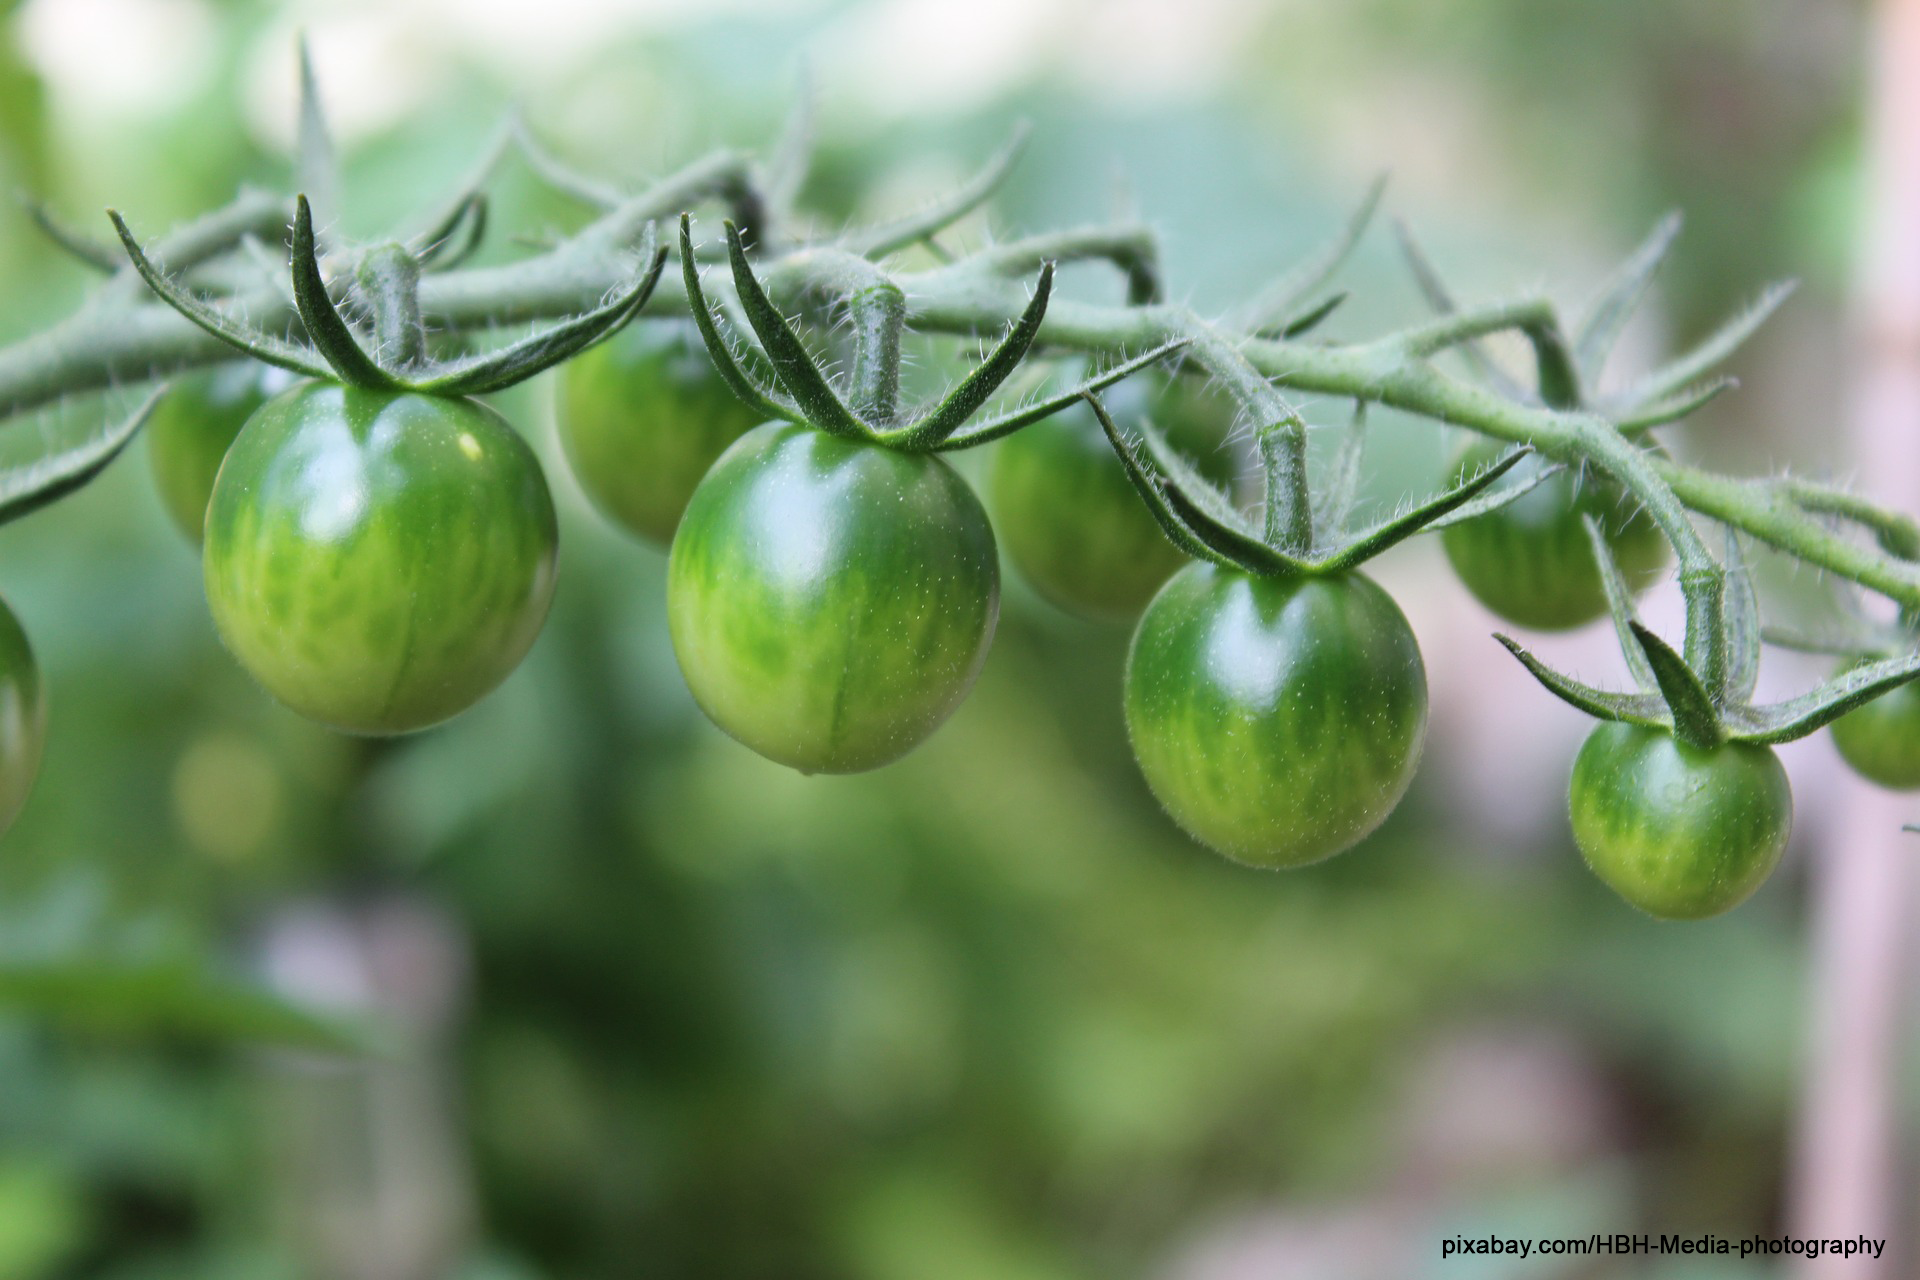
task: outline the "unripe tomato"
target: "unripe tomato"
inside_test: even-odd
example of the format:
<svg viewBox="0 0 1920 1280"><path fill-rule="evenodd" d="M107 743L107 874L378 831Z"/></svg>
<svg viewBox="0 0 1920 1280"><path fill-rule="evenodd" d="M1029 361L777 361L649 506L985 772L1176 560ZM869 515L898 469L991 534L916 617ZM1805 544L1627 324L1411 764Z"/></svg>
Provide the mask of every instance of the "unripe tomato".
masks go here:
<svg viewBox="0 0 1920 1280"><path fill-rule="evenodd" d="M769 422L748 433L725 452L696 490L671 546L668 577L668 619L675 654L697 703L718 726L762 755L805 772L852 773L886 764L925 740L963 700L980 670L997 620L999 587L996 547L985 513L969 487L943 460L832 437L805 426Z"/></svg>
<svg viewBox="0 0 1920 1280"><path fill-rule="evenodd" d="M291 373L249 360L221 365L180 379L164 393L145 426L149 461L159 496L172 522L197 546L202 540L206 509L220 465L245 421L270 398L292 384Z"/></svg>
<svg viewBox="0 0 1920 1280"><path fill-rule="evenodd" d="M445 720L472 705L514 670L540 632L555 588L557 533L551 498L533 452L496 412L475 401L308 382L272 399L247 422L219 474L207 515L204 572L208 600L221 637L243 666L274 696L303 715L346 731L371 734L405 733Z"/></svg>
<svg viewBox="0 0 1920 1280"><path fill-rule="evenodd" d="M0 601L0 834L5 834L21 811L38 775L46 730L46 702L39 670L27 638L11 610Z"/></svg>
<svg viewBox="0 0 1920 1280"><path fill-rule="evenodd" d="M1570 814L1575 840L1592 871L1630 903L1659 918L1700 919L1723 913L1747 899L1771 874L1786 846L1792 824L1792 799L1786 772L1770 747L1732 742L1707 750L1686 745L1663 730L1611 722L1595 727L1577 756L1570 785Z"/></svg>
<svg viewBox="0 0 1920 1280"><path fill-rule="evenodd" d="M715 372L711 359L689 323L639 320L566 364L560 372L559 438L573 473L596 508L613 523L662 546L667 545L696 485L725 448L760 421L751 408L739 400Z"/></svg>
<svg viewBox="0 0 1920 1280"><path fill-rule="evenodd" d="M1026 428L998 444L989 482L995 525L1011 562L1038 594L1061 609L1087 617L1117 620L1133 618L1187 557L1170 543L1136 492L1090 408L1080 405ZM1227 442L1234 416L1232 402L1187 387L1185 379L1163 380L1152 398L1131 380L1115 385L1105 396L1106 407L1120 425L1130 426L1147 415L1206 476L1225 486L1233 482L1237 456Z"/></svg>
<svg viewBox="0 0 1920 1280"><path fill-rule="evenodd" d="M1399 802L1416 770L1426 728L1427 691L1421 655L1405 617L1387 593L1360 573L1272 580L1198 561L1177 573L1151 601L1133 637L1125 672L1125 711L1132 747L1152 791L1179 825L1202 842L1239 861L1268 869L1304 866L1349 848L1375 829Z"/></svg>
<svg viewBox="0 0 1920 1280"><path fill-rule="evenodd" d="M1442 542L1455 571L1474 596L1499 617L1520 626L1549 631L1573 629L1607 614L1606 594L1582 517L1592 515L1599 521L1628 587L1636 592L1651 584L1667 560L1667 544L1655 521L1616 485L1598 475L1561 471L1502 508L1443 529ZM1461 452L1452 471L1455 484L1481 472L1509 447L1493 440L1478 440ZM1550 463L1531 455L1515 466L1501 484L1522 484Z"/></svg>
<svg viewBox="0 0 1920 1280"><path fill-rule="evenodd" d="M1920 790L1920 687L1912 681L1885 693L1832 723L1831 734L1841 755L1856 772L1871 781L1893 790Z"/></svg>

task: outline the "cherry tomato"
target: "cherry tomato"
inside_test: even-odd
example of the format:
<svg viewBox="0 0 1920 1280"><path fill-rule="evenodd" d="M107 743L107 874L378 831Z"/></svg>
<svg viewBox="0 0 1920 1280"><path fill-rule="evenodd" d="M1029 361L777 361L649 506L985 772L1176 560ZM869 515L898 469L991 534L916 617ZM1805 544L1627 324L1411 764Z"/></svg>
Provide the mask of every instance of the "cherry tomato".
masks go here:
<svg viewBox="0 0 1920 1280"><path fill-rule="evenodd" d="M1920 687L1911 681L1884 694L1835 721L1831 727L1832 737L1843 758L1862 776L1891 790L1920 790Z"/></svg>
<svg viewBox="0 0 1920 1280"><path fill-rule="evenodd" d="M995 540L983 510L967 484L942 460L830 436L806 426L770 422L751 431L726 451L697 488L671 545L668 583L668 623L678 662L697 703L718 726L764 756L806 772L852 773L886 764L925 740L961 702L979 673L997 620L999 587Z"/></svg>
<svg viewBox="0 0 1920 1280"><path fill-rule="evenodd" d="M218 476L207 516L203 575L214 620L229 650L270 693L299 713L345 731L373 734L405 733L447 719L474 703L512 672L540 632L555 588L557 533L550 496L534 453L497 413L476 401L310 383L300 384L263 405L243 428Z"/></svg>
<svg viewBox="0 0 1920 1280"><path fill-rule="evenodd" d="M1612 483L1594 475L1560 471L1503 508L1443 529L1442 541L1453 568L1472 594L1493 613L1519 626L1548 631L1573 629L1607 614L1605 591L1582 518L1590 514L1600 521L1627 585L1637 592L1652 583L1667 560L1667 542L1651 517ZM1480 440L1469 445L1458 458L1452 474L1456 483L1486 469L1508 446L1496 441ZM1550 463L1528 456L1500 482L1503 486L1524 483Z"/></svg>
<svg viewBox="0 0 1920 1280"><path fill-rule="evenodd" d="M0 601L0 834L4 834L17 818L26 801L39 772L46 731L46 702L38 666L27 638L11 610Z"/></svg>
<svg viewBox="0 0 1920 1280"><path fill-rule="evenodd" d="M759 421L752 409L737 398L719 377L691 324L641 320L565 364L560 374L559 438L573 473L596 508L616 525L663 546L667 544L696 485L725 448Z"/></svg>
<svg viewBox="0 0 1920 1280"><path fill-rule="evenodd" d="M1721 914L1747 899L1771 874L1786 846L1792 824L1792 799L1786 772L1770 747L1730 742L1707 751L1681 743L1664 730L1609 722L1595 727L1577 757L1570 785L1570 814L1575 839L1592 871L1629 902L1654 916L1667 919L1699 919Z"/></svg>
<svg viewBox="0 0 1920 1280"><path fill-rule="evenodd" d="M294 376L283 370L249 361L224 364L180 379L161 397L145 427L149 460L159 496L172 522L197 546L201 542L207 505L220 464L247 418L267 400L292 384Z"/></svg>
<svg viewBox="0 0 1920 1280"><path fill-rule="evenodd" d="M1168 540L1132 486L1091 410L1082 404L1026 428L997 445L989 484L996 529L1014 566L1039 595L1061 609L1090 618L1121 620L1135 618L1157 590L1187 559ZM1231 402L1184 385L1192 379L1164 381L1152 397L1130 378L1105 393L1106 408L1123 427L1147 415L1211 480L1230 486L1238 457L1227 442L1235 414Z"/></svg>
<svg viewBox="0 0 1920 1280"><path fill-rule="evenodd" d="M1133 749L1151 789L1176 822L1196 838L1238 861L1270 869L1304 866L1349 848L1375 829L1399 802L1416 770L1426 727L1427 687L1418 645L1401 611L1386 592L1360 573L1289 579L1262 578L1198 561L1179 571L1150 602L1133 639L1125 672L1125 712Z"/></svg>

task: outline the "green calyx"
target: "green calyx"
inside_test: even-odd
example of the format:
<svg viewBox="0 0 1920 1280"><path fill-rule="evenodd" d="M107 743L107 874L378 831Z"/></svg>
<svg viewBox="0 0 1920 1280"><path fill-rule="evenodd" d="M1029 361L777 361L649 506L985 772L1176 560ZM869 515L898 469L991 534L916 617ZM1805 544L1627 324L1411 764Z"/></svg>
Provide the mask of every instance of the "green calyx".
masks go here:
<svg viewBox="0 0 1920 1280"><path fill-rule="evenodd" d="M354 291L373 319L373 333L367 336L339 309L321 262L310 201L303 195L297 198L290 263L291 292L309 344L295 344L250 327L201 297L150 259L117 212L108 213L136 272L161 299L209 333L255 359L309 377L327 379L363 389L455 396L481 395L501 390L565 361L620 328L644 306L662 273L666 256L649 225L638 256L644 266L600 306L494 350L445 361L430 356L419 304L421 268L464 257L484 228L484 202L477 197L464 198L418 249L393 241L352 254ZM467 228L465 246L455 239Z"/></svg>
<svg viewBox="0 0 1920 1280"><path fill-rule="evenodd" d="M1137 441L1121 431L1094 394L1086 392L1087 399L1134 486L1171 542L1189 556L1265 578L1339 574L1357 567L1412 536L1440 526L1449 516L1480 514L1491 508L1475 502L1529 450L1516 446L1482 472L1404 512L1371 525L1354 528L1351 517L1364 438L1365 404L1358 405L1335 463L1330 485L1310 514L1311 545L1300 546L1293 523L1281 515L1284 471L1290 460L1283 448L1283 432L1304 433L1306 425L1294 414L1260 433L1258 437L1266 495L1264 525L1257 530L1231 499L1174 450L1151 424L1143 424ZM1525 490L1498 495L1503 504Z"/></svg>
<svg viewBox="0 0 1920 1280"><path fill-rule="evenodd" d="M832 435L914 453L949 452L987 443L1051 416L1082 398L1172 354L1186 344L1174 341L1114 365L1068 391L968 424L1020 365L1034 345L1047 310L1054 278L1053 262L1043 263L1034 292L1020 316L980 364L937 402L918 415L903 419L898 409L900 338L906 316L904 293L879 268L861 258L843 254L841 264L856 283L843 300L852 330L853 358L847 393L843 394L766 291L747 256L740 230L730 219L726 224L729 269L740 307L760 344L758 351L737 344L725 318L711 305L701 282L689 215L681 214L680 253L685 288L695 322L723 379L744 400L766 416L808 425Z"/></svg>
<svg viewBox="0 0 1920 1280"><path fill-rule="evenodd" d="M1727 585L1724 621L1725 671L1718 682L1704 678L1684 657L1638 620L1629 590L1601 527L1589 516L1586 521L1621 646L1638 691L1625 694L1598 689L1550 668L1508 636L1496 637L1549 691L1599 719L1664 729L1689 746L1707 750L1727 742L1774 745L1805 737L1871 701L1920 677L1920 651L1862 662L1800 697L1773 704L1753 704L1764 635L1751 576L1736 536L1730 530L1727 539Z"/></svg>

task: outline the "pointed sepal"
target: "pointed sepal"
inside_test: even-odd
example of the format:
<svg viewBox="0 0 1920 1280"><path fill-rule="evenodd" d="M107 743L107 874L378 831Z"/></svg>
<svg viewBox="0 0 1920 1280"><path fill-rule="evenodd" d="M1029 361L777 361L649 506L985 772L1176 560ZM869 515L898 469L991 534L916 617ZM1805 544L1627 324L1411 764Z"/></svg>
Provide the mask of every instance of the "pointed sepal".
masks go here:
<svg viewBox="0 0 1920 1280"><path fill-rule="evenodd" d="M911 215L852 232L840 238L840 246L861 257L876 258L928 239L985 203L1005 181L1025 149L1031 129L1029 123L1019 122L1006 143L974 177L950 194Z"/></svg>
<svg viewBox="0 0 1920 1280"><path fill-rule="evenodd" d="M1583 520L1602 585L1609 612L1624 659L1637 686L1644 692L1655 693L1660 689L1655 673L1634 633L1637 618L1633 595L1620 569L1611 544L1598 520L1588 514Z"/></svg>
<svg viewBox="0 0 1920 1280"><path fill-rule="evenodd" d="M506 388L563 362L614 333L634 317L650 297L664 268L668 250L654 245L655 234L650 224L640 253L648 265L630 285L597 308L533 334L503 348L453 364L427 378L412 380L409 385L415 390L442 395L483 395Z"/></svg>
<svg viewBox="0 0 1920 1280"><path fill-rule="evenodd" d="M1410 228L1403 220L1395 219L1394 226L1403 257L1418 288L1432 310L1440 316L1452 315L1457 309L1457 304L1441 276ZM1503 397L1512 400L1525 399L1524 389L1497 365L1479 342L1468 340L1452 346L1467 361L1477 379Z"/></svg>
<svg viewBox="0 0 1920 1280"><path fill-rule="evenodd" d="M767 295L748 260L739 227L730 219L725 224L731 270L742 307L773 369L774 376L811 425L830 434L861 440L872 440L876 433L853 412L835 391L792 326Z"/></svg>
<svg viewBox="0 0 1920 1280"><path fill-rule="evenodd" d="M1663 400L1699 381L1744 344L1796 289L1797 281L1782 281L1770 286L1750 305L1734 316L1687 353L1650 374L1635 387L1630 398L1631 408L1637 410Z"/></svg>
<svg viewBox="0 0 1920 1280"><path fill-rule="evenodd" d="M1226 567L1238 567L1231 559L1216 552L1192 532L1169 504L1166 491L1139 448L1119 429L1096 396L1089 391L1081 397L1090 406L1120 461L1129 480L1169 541L1184 554Z"/></svg>
<svg viewBox="0 0 1920 1280"><path fill-rule="evenodd" d="M1724 393L1739 386L1738 380L1731 377L1717 377L1623 412L1614 420L1617 429L1626 434L1641 433L1685 419Z"/></svg>
<svg viewBox="0 0 1920 1280"><path fill-rule="evenodd" d="M1670 713L1674 736L1682 742L1705 749L1716 747L1726 738L1718 711L1704 684L1682 657L1655 633L1635 620L1628 624L1631 635L1645 657Z"/></svg>
<svg viewBox="0 0 1920 1280"><path fill-rule="evenodd" d="M1352 537L1316 563L1317 571L1328 572L1355 567L1381 554L1409 538L1429 530L1435 522L1449 515L1488 489L1532 451L1526 446L1515 446L1479 473L1448 490Z"/></svg>
<svg viewBox="0 0 1920 1280"><path fill-rule="evenodd" d="M1366 441L1368 404L1367 400L1357 400L1349 423L1343 430L1330 466L1326 484L1314 509L1314 523L1317 528L1337 531L1346 529L1357 498Z"/></svg>
<svg viewBox="0 0 1920 1280"><path fill-rule="evenodd" d="M1654 229L1612 275L1580 325L1575 340L1575 355L1582 373L1589 383L1597 382L1609 357L1633 312L1638 308L1656 273L1667 256L1684 222L1679 212L1669 212L1655 225Z"/></svg>
<svg viewBox="0 0 1920 1280"><path fill-rule="evenodd" d="M1621 694L1598 689L1557 671L1543 663L1513 639L1503 634L1494 637L1515 657L1542 686L1570 705L1598 719L1628 723L1647 727L1668 728L1669 722L1666 705L1659 696L1651 694Z"/></svg>
<svg viewBox="0 0 1920 1280"><path fill-rule="evenodd" d="M133 412L94 437L65 449L0 470L0 525L19 519L81 488L101 473L125 448L144 425L168 387L164 383L149 394Z"/></svg>
<svg viewBox="0 0 1920 1280"><path fill-rule="evenodd" d="M111 274L118 272L124 264L108 245L69 225L45 203L21 192L17 197L24 211L37 228L58 247L83 264L102 273Z"/></svg>
<svg viewBox="0 0 1920 1280"><path fill-rule="evenodd" d="M968 430L949 437L931 448L935 452L948 452L964 450L1002 438L1053 415L1081 400L1086 394L1099 391L1146 367L1160 362L1184 349L1189 344L1185 338L1162 345L1113 366L1083 381L1069 390L976 423Z"/></svg>
<svg viewBox="0 0 1920 1280"><path fill-rule="evenodd" d="M120 215L111 209L107 212L137 273L155 294L194 324L248 356L308 377L329 378L333 376L326 362L304 348L255 330L200 300L150 261Z"/></svg>
<svg viewBox="0 0 1920 1280"><path fill-rule="evenodd" d="M1851 668L1802 697L1762 707L1744 709L1733 714L1733 737L1741 741L1772 745L1793 741L1811 734L1849 712L1920 676L1920 653L1911 653L1878 660Z"/></svg>
<svg viewBox="0 0 1920 1280"><path fill-rule="evenodd" d="M297 309L309 337L339 380L353 386L374 389L397 389L402 385L364 350L332 300L318 262L312 210L307 196L297 197L292 246L292 277Z"/></svg>
<svg viewBox="0 0 1920 1280"><path fill-rule="evenodd" d="M690 217L684 213L680 216L680 255L683 281L692 317L719 375L739 399L769 418L798 421L803 417L796 405L761 385L744 366L720 326L721 322L710 305L700 279L698 263L691 240Z"/></svg>
<svg viewBox="0 0 1920 1280"><path fill-rule="evenodd" d="M930 450L950 438L972 417L1016 370L1036 340L1051 296L1055 272L1052 262L1043 266L1032 297L1013 326L990 354L925 415L906 426L882 434L881 439L907 449Z"/></svg>
<svg viewBox="0 0 1920 1280"><path fill-rule="evenodd" d="M1256 331L1271 326L1290 327L1300 322L1300 307L1331 280L1353 254L1376 215L1388 181L1384 173L1372 183L1338 232L1270 285L1247 309L1242 328ZM1306 314L1317 324L1339 301L1335 300Z"/></svg>

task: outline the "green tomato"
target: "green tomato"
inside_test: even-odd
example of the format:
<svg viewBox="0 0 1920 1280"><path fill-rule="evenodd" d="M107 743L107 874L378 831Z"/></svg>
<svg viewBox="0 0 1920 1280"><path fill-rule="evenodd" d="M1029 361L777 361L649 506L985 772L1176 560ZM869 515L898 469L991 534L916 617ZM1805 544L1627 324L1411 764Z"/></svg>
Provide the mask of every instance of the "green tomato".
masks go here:
<svg viewBox="0 0 1920 1280"><path fill-rule="evenodd" d="M997 620L999 587L996 547L986 515L968 485L942 460L829 436L809 427L770 422L753 430L726 451L697 488L671 545L668 576L668 620L679 665L699 706L721 728L762 755L805 772L854 773L894 761L927 738L963 700L980 670Z"/></svg>
<svg viewBox="0 0 1920 1280"><path fill-rule="evenodd" d="M1730 742L1709 750L1686 745L1664 730L1611 722L1596 726L1578 754L1571 779L1569 808L1575 840L1591 870L1630 903L1662 919L1700 919L1723 913L1747 899L1774 870L1786 846L1792 823L1792 797L1786 772L1770 747Z"/></svg>
<svg viewBox="0 0 1920 1280"><path fill-rule="evenodd" d="M495 411L474 401L309 382L270 400L247 422L218 475L207 517L203 575L214 621L229 650L269 692L300 714L349 732L393 735L446 720L476 702L513 671L539 634L555 588L557 533L552 501L534 453Z"/></svg>
<svg viewBox="0 0 1920 1280"><path fill-rule="evenodd" d="M1305 866L1349 848L1375 829L1397 805L1415 773L1426 729L1427 689L1419 648L1405 617L1388 594L1362 574L1269 580L1199 561L1176 573L1149 605L1134 636L1125 667L1125 711L1132 747L1152 791L1179 825L1199 840L1236 860L1261 868Z"/></svg>
<svg viewBox="0 0 1920 1280"><path fill-rule="evenodd" d="M159 497L170 519L195 546L201 543L207 506L220 465L243 425L254 411L293 382L291 373L251 361L224 364L179 380L161 397L145 427L149 460Z"/></svg>
<svg viewBox="0 0 1920 1280"><path fill-rule="evenodd" d="M1124 621L1137 616L1155 592L1188 558L1170 542L1133 487L1091 409L1082 404L1026 428L997 445L989 485L996 527L1012 564L1039 595L1062 610L1092 618ZM1230 401L1206 397L1175 378L1151 400L1131 379L1106 393L1105 406L1123 427L1147 414L1206 476L1225 486L1233 482L1237 459L1227 442L1234 416Z"/></svg>
<svg viewBox="0 0 1920 1280"><path fill-rule="evenodd" d="M1515 625L1553 632L1579 627L1607 614L1605 590L1582 517L1591 515L1599 521L1628 587L1636 592L1651 584L1667 560L1667 544L1655 521L1614 484L1594 475L1560 471L1503 508L1443 529L1442 542L1455 571L1474 596L1491 611ZM1482 471L1509 447L1497 441L1481 440L1470 444L1458 457L1452 473L1456 483ZM1522 460L1500 484L1522 484L1550 464L1535 455Z"/></svg>
<svg viewBox="0 0 1920 1280"><path fill-rule="evenodd" d="M690 324L640 320L566 364L560 373L559 438L572 471L595 508L622 528L663 546L668 543L694 489L718 455L760 420L752 409L737 398L716 373L709 356Z"/></svg>
<svg viewBox="0 0 1920 1280"><path fill-rule="evenodd" d="M1831 725L1832 737L1844 760L1863 777L1891 790L1920 790L1920 684L1909 682L1885 693L1840 718Z"/></svg>
<svg viewBox="0 0 1920 1280"><path fill-rule="evenodd" d="M0 601L0 835L7 831L21 812L39 772L46 731L46 701L38 667L27 638L11 610Z"/></svg>

